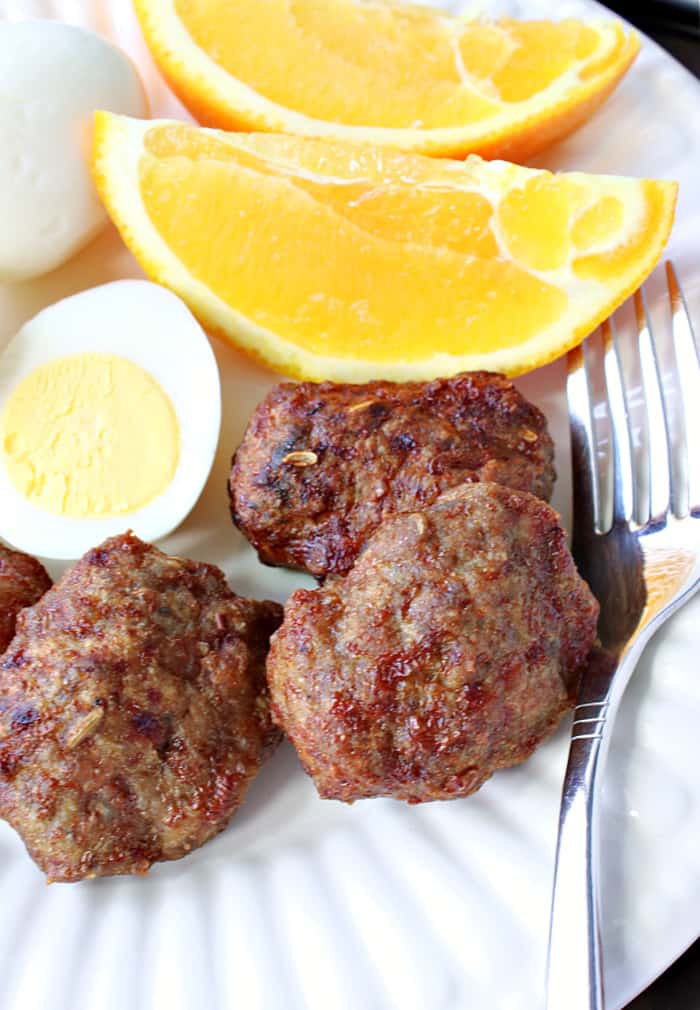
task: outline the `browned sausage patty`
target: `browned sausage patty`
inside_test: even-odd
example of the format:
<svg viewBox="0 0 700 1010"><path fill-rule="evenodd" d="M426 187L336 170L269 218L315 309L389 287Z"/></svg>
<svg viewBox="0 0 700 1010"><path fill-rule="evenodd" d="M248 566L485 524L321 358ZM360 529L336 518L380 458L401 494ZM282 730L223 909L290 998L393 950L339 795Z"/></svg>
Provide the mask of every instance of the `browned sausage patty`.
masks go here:
<svg viewBox="0 0 700 1010"><path fill-rule="evenodd" d="M251 781L280 736L270 720L264 668L270 633L281 623L280 605L246 600L231 593L219 568L168 556L128 534L110 539L84 556L38 604L20 615L15 638L0 664L0 813L22 836L30 854L52 881L72 881L94 876L146 871L154 861L179 858L223 829L242 800Z"/></svg>
<svg viewBox="0 0 700 1010"><path fill-rule="evenodd" d="M11 550L0 544L0 654L5 651L15 632L15 623L19 611L33 604L50 588L52 581L42 565L34 558L26 554Z"/></svg>
<svg viewBox="0 0 700 1010"><path fill-rule="evenodd" d="M347 571L369 534L390 514L428 506L445 490L466 482L493 481L549 498L554 484L553 447L543 414L520 395L508 378L493 373L475 372L427 383L344 385L307 383L277 385L255 411L235 458L229 485L233 519L258 552L263 563L304 568L318 577Z"/></svg>
<svg viewBox="0 0 700 1010"><path fill-rule="evenodd" d="M454 798L474 792L495 770L523 761L552 730L571 703L580 670L595 639L598 603L577 573L555 511L536 497L487 482L452 489L425 511L393 516L374 533L347 577L331 577L319 590L296 590L286 604L284 624L273 637L267 665L274 718L288 734L321 796L350 802L363 797L390 796L412 802Z"/></svg>

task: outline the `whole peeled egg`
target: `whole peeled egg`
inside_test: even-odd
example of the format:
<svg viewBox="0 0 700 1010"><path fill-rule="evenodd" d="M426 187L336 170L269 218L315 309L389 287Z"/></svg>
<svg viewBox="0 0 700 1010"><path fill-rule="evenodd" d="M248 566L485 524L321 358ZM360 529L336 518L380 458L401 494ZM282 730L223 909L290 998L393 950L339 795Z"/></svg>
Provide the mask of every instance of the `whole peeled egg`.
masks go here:
<svg viewBox="0 0 700 1010"><path fill-rule="evenodd" d="M221 422L221 398L218 368L209 340L182 300L161 286L142 280L119 280L73 295L42 310L13 337L0 357L0 535L14 547L45 558L73 560L108 537L131 529L145 541L158 540L174 530L186 517L201 494L215 457Z"/></svg>
<svg viewBox="0 0 700 1010"><path fill-rule="evenodd" d="M101 108L135 116L148 115L148 102L136 69L124 53L95 34L81 28L47 20L0 22L0 261L0 281L19 281L53 270L87 243L108 221L92 181L89 166L94 109Z"/></svg>

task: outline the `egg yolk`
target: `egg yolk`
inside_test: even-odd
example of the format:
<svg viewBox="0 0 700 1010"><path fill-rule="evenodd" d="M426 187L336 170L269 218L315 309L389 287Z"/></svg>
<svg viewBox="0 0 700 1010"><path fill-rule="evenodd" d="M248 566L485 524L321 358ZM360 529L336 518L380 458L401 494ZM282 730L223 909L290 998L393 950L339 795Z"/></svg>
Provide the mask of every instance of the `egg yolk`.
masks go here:
<svg viewBox="0 0 700 1010"><path fill-rule="evenodd" d="M12 393L0 422L0 444L5 467L14 486L31 503L48 512L77 519L106 518L129 513L150 503L165 490L174 477L180 454L179 426L171 401L153 377L128 359L105 353L80 353L54 360L30 373Z"/></svg>

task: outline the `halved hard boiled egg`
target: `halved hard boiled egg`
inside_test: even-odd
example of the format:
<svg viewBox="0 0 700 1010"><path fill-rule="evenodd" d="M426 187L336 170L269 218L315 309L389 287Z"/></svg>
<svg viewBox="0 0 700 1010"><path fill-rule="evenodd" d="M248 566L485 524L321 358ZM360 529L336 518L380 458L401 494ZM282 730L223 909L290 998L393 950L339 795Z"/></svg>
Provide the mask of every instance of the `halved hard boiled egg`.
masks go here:
<svg viewBox="0 0 700 1010"><path fill-rule="evenodd" d="M221 422L220 382L216 360L205 333L180 299L159 285L139 280L120 280L74 295L46 308L21 328L0 358L0 534L16 548L48 558L75 559L105 538L130 528L145 541L159 540L179 525L194 506L207 480L216 452Z"/></svg>

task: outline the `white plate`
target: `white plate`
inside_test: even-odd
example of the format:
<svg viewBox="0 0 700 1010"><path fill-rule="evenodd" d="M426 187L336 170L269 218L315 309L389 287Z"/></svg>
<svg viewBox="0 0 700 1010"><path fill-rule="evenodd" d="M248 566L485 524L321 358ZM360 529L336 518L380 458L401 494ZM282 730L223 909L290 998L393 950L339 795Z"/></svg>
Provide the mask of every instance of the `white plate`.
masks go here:
<svg viewBox="0 0 700 1010"><path fill-rule="evenodd" d="M156 866L147 879L115 879L47 888L11 829L0 824L0 1006L7 1010L329 1010L533 1010L541 1005L548 909L559 792L566 751L566 727L525 765L494 777L474 798L410 808L392 801L364 801L351 808L318 798L286 745L262 772L245 806L224 834L181 862ZM676 958L700 931L700 789L695 772L700 758L700 681L696 675L700 601L671 621L648 649L621 710L605 782L603 844L604 950L609 1007L620 1007ZM700 319L700 268L697 261L700 220L700 84L651 42L645 41L639 60L607 105L575 136L537 159L547 167L670 177L681 181L678 217L669 251L677 263L696 317ZM250 412L275 378L226 346L214 344L223 381L224 419L219 452L205 494L183 528L162 545L177 554L219 563L239 592L282 600L302 577L262 567L229 522L224 490L228 464ZM67 266L40 281L0 290L0 343L44 305L84 287L140 272L113 232L107 232ZM155 74L136 29L128 0L0 0L0 15L66 17L115 37L137 59L147 81L155 115L184 115ZM560 450L556 505L569 516L567 435L562 366L553 365L523 380L523 389L546 410ZM599 14L589 0L468 5L531 16Z"/></svg>

